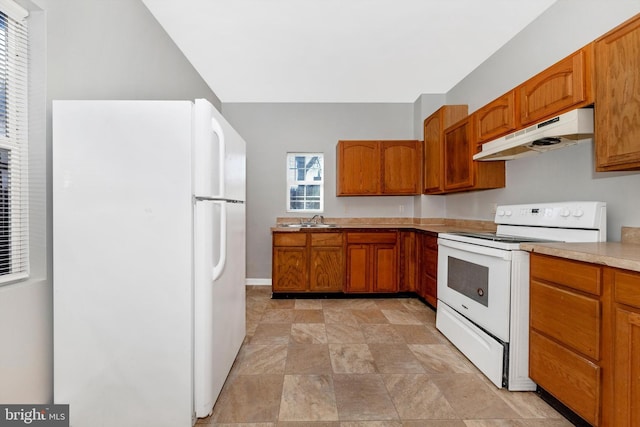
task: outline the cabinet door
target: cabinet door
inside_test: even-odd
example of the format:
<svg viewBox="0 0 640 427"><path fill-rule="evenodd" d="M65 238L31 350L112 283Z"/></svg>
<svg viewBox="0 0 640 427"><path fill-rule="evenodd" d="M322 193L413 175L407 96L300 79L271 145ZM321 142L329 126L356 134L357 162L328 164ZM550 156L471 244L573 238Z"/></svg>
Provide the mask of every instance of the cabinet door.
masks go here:
<svg viewBox="0 0 640 427"><path fill-rule="evenodd" d="M469 124L469 119L467 118L450 127L445 130L444 141L444 157L445 161L444 172L444 190L459 190L473 187L474 183L474 166L472 158L473 153L470 139Z"/></svg>
<svg viewBox="0 0 640 427"><path fill-rule="evenodd" d="M309 290L313 292L337 292L342 291L344 279L344 260L342 247L311 247L310 264Z"/></svg>
<svg viewBox="0 0 640 427"><path fill-rule="evenodd" d="M435 307L437 304L437 259L438 255L437 250L437 237L426 235L424 235L422 246L421 260L420 260L422 272L421 295L426 301Z"/></svg>
<svg viewBox="0 0 640 427"><path fill-rule="evenodd" d="M640 425L640 310L632 311L617 306L615 310L614 374L616 387L614 400L615 410L614 414L616 427L628 427Z"/></svg>
<svg viewBox="0 0 640 427"><path fill-rule="evenodd" d="M491 102L478 110L472 115L473 125L475 132L476 142L481 143L486 142L506 134L516 129L515 90L508 93Z"/></svg>
<svg viewBox="0 0 640 427"><path fill-rule="evenodd" d="M380 193L380 154L378 141L340 141L338 144L337 154L338 158L337 173L337 195L374 195Z"/></svg>
<svg viewBox="0 0 640 427"><path fill-rule="evenodd" d="M438 112L424 120L424 181L423 185L425 194L442 192L443 188L443 175L444 159L442 149L442 133L443 131L440 114Z"/></svg>
<svg viewBox="0 0 640 427"><path fill-rule="evenodd" d="M638 113L640 109L640 42L640 14L596 41L595 47L596 69L596 93L595 126L596 169L600 171L640 169L640 119Z"/></svg>
<svg viewBox="0 0 640 427"><path fill-rule="evenodd" d="M613 425L623 427L640 426L640 274L633 272L613 269L615 302L614 315L614 349L613 368L615 388L614 393L614 420Z"/></svg>
<svg viewBox="0 0 640 427"><path fill-rule="evenodd" d="M399 254L399 277L398 290L402 292L414 292L418 290L419 271L418 251L419 233L412 231L401 231L398 236L400 249Z"/></svg>
<svg viewBox="0 0 640 427"><path fill-rule="evenodd" d="M521 85L517 88L520 100L520 121L522 125L529 125L558 114L572 108L593 103L591 70L592 66L592 46L590 45L581 50L556 63Z"/></svg>
<svg viewBox="0 0 640 427"><path fill-rule="evenodd" d="M307 288L306 281L307 277L306 258L306 248L302 247L274 247L273 252L273 261L272 288L274 292L294 292L305 291Z"/></svg>
<svg viewBox="0 0 640 427"><path fill-rule="evenodd" d="M398 291L397 266L397 253L395 244L377 244L372 246L373 270L374 292L392 292L394 293Z"/></svg>
<svg viewBox="0 0 640 427"><path fill-rule="evenodd" d="M347 292L370 292L372 288L371 281L371 268L370 245L366 244L349 244L347 247Z"/></svg>
<svg viewBox="0 0 640 427"><path fill-rule="evenodd" d="M381 149L382 185L381 190L383 194L408 195L412 194L417 195L421 193L420 189L421 177L421 146L418 140L412 140L410 141L381 141L380 151Z"/></svg>
<svg viewBox="0 0 640 427"><path fill-rule="evenodd" d="M444 130L448 127L467 116L468 112L468 105L445 105L424 120L423 167L423 192L426 194L437 194L443 192L444 188L444 157L443 146Z"/></svg>

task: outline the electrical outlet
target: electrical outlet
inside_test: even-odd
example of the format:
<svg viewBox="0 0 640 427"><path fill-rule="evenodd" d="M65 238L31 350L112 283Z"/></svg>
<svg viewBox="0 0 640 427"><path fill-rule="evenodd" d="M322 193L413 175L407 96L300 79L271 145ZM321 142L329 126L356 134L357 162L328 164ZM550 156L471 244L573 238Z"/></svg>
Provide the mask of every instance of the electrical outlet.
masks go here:
<svg viewBox="0 0 640 427"><path fill-rule="evenodd" d="M495 215L497 210L497 204L495 203L491 203L490 206L490 211L492 215Z"/></svg>
<svg viewBox="0 0 640 427"><path fill-rule="evenodd" d="M404 205L400 204L402 205L399 205L399 213L402 213L400 214L404 213L404 207L405 209Z"/></svg>

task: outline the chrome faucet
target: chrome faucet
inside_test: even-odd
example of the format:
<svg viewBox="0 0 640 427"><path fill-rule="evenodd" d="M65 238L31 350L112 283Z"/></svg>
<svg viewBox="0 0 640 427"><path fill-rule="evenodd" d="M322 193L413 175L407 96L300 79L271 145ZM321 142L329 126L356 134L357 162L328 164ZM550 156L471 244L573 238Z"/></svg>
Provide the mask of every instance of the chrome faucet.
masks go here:
<svg viewBox="0 0 640 427"><path fill-rule="evenodd" d="M319 224L324 224L324 217L321 215L315 214L310 220L310 222L315 222L315 224L321 223Z"/></svg>
<svg viewBox="0 0 640 427"><path fill-rule="evenodd" d="M309 220L305 221L302 218L301 220L301 224L316 224L321 223L319 224L324 224L324 217L321 215L317 214L312 217Z"/></svg>

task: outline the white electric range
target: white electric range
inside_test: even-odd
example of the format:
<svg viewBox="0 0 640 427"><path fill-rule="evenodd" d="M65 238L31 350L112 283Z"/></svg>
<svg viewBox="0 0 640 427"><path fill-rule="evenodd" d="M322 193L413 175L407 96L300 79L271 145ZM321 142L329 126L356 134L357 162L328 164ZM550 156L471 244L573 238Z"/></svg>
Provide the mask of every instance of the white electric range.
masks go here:
<svg viewBox="0 0 640 427"><path fill-rule="evenodd" d="M520 249L520 242L594 242L606 240L606 203L589 201L509 205L499 206L495 213L496 233L442 233L438 239L438 306L435 326L473 363L499 388L506 387L510 390L535 390L536 386L528 377L529 295L529 253Z"/></svg>

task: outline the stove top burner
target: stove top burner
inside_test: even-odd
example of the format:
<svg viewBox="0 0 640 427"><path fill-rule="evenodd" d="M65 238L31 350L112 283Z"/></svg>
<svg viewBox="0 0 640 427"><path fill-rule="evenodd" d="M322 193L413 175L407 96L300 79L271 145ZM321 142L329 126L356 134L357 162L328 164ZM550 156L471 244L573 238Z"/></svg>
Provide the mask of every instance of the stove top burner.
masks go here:
<svg viewBox="0 0 640 427"><path fill-rule="evenodd" d="M522 242L549 242L549 239L542 239L530 237L526 237L509 235L503 235L492 232L456 232L451 234L492 241L499 242L521 243Z"/></svg>

